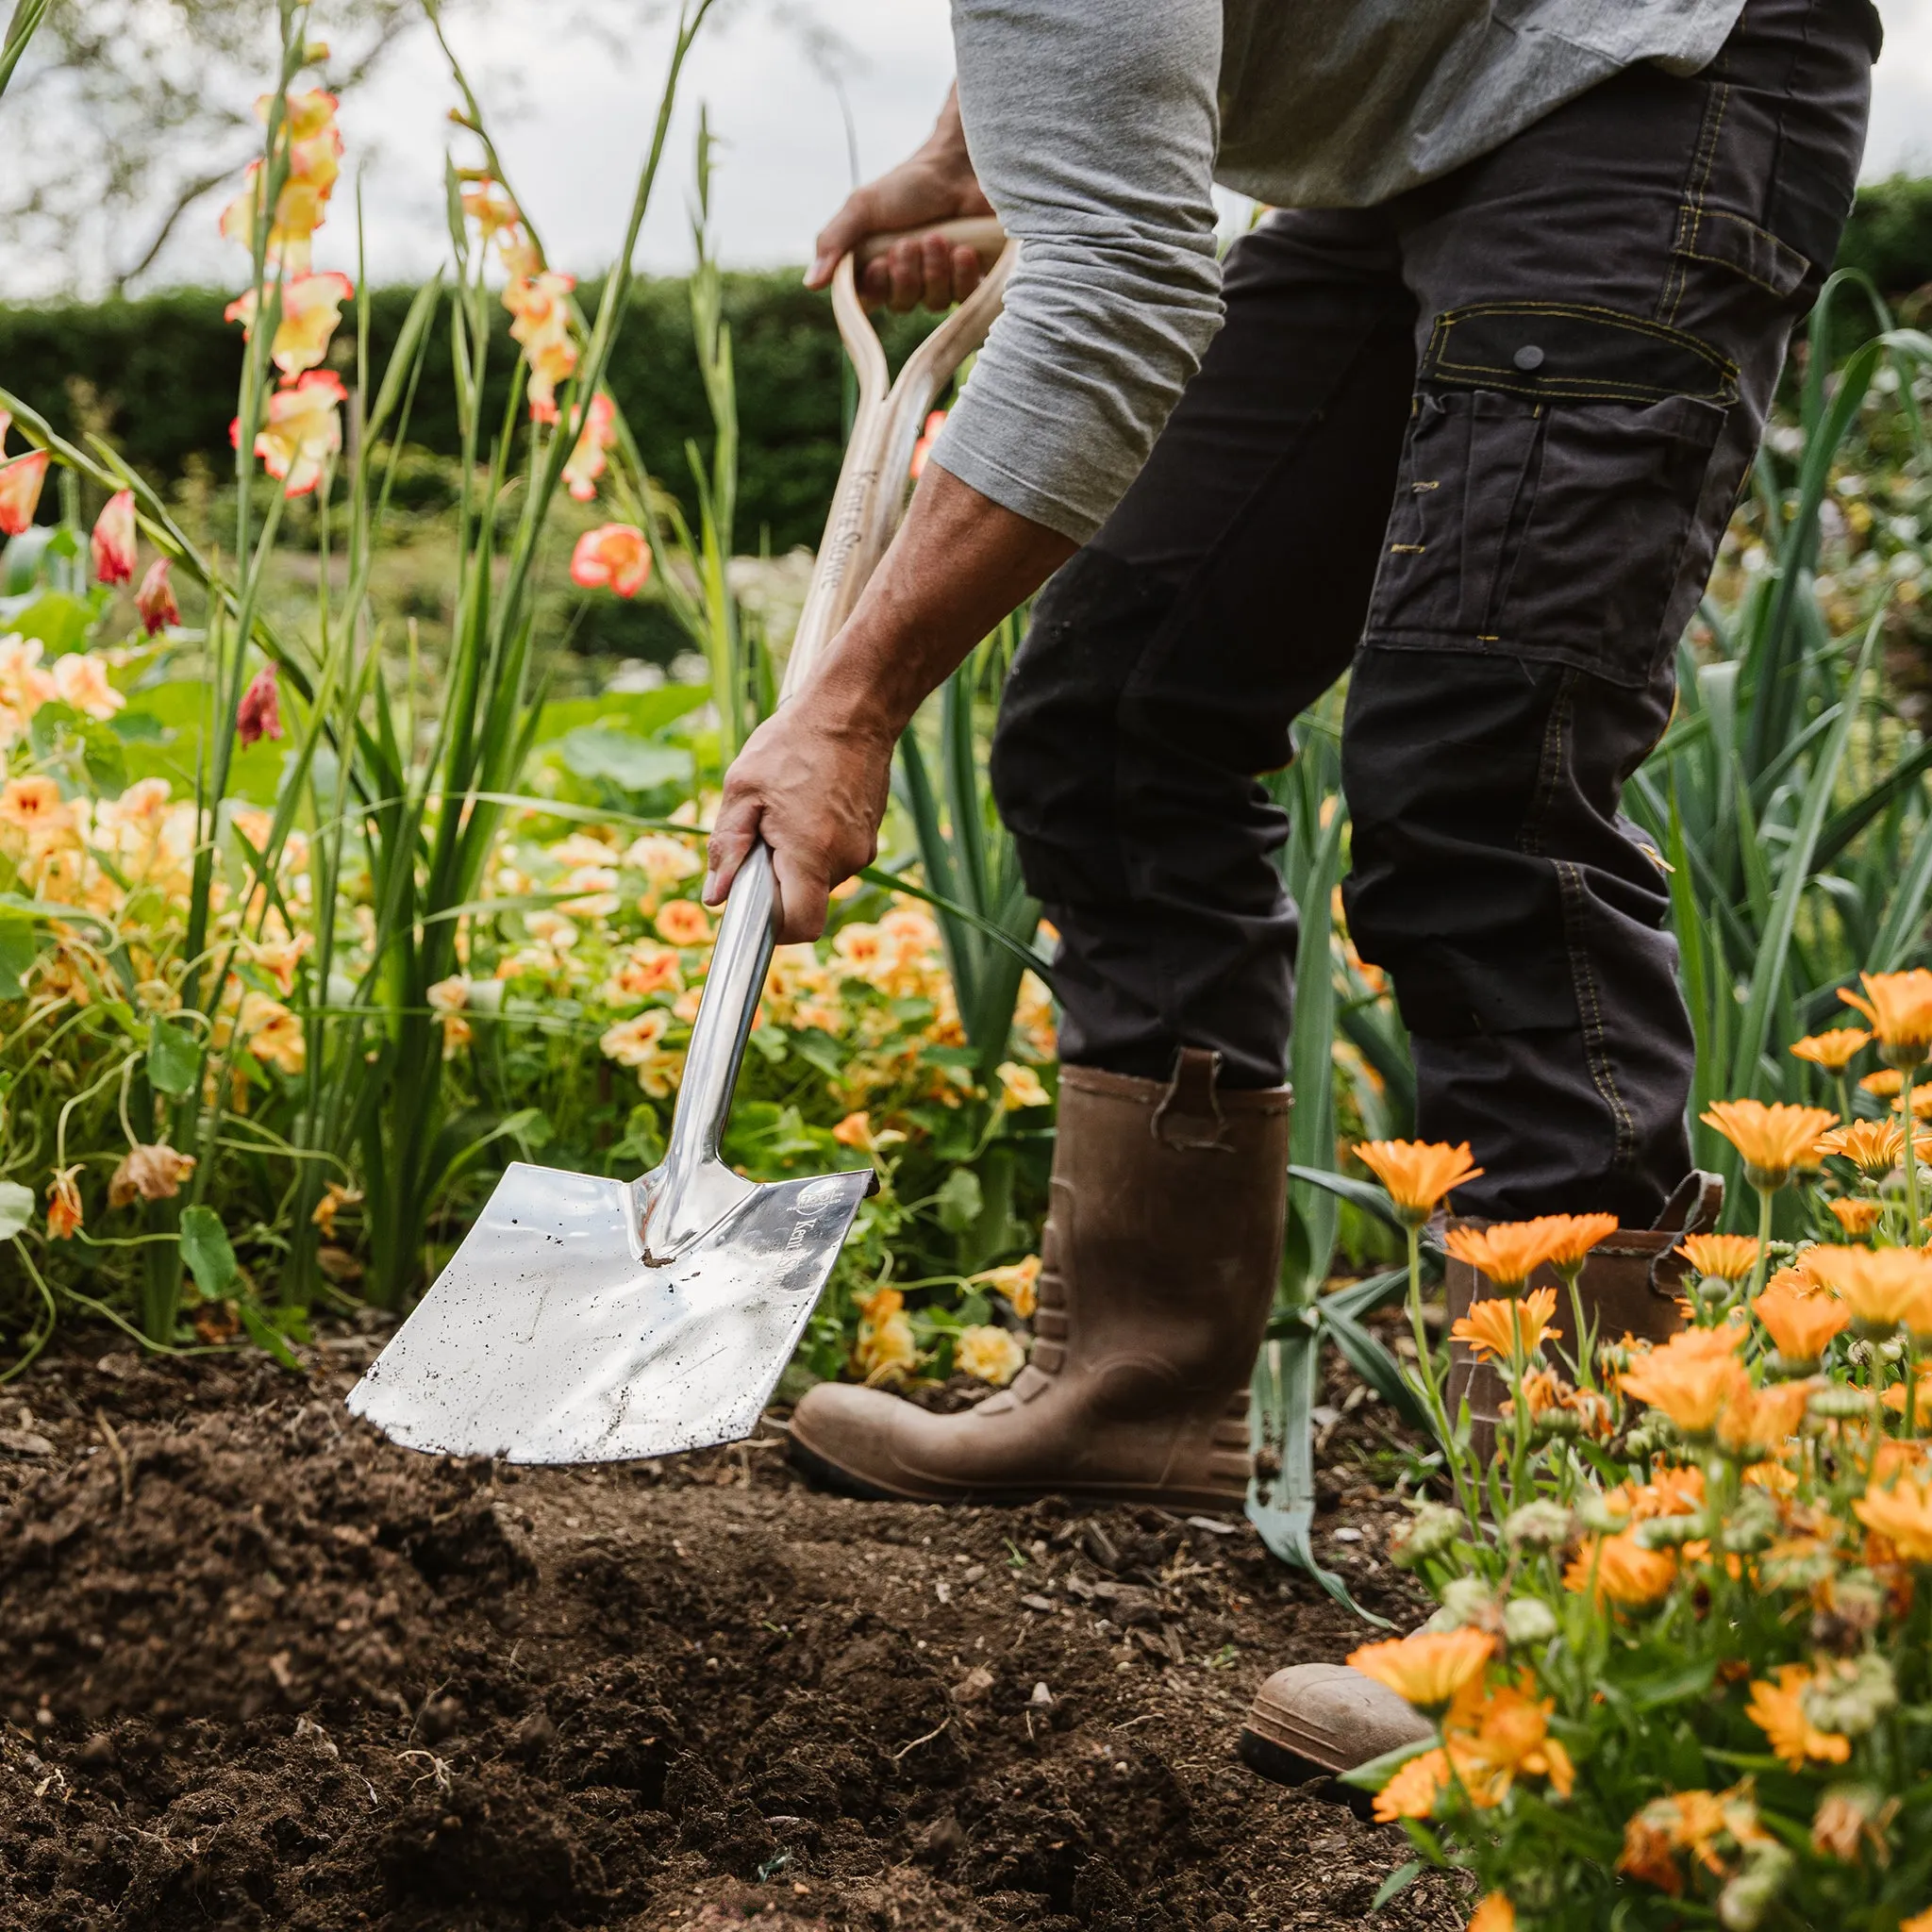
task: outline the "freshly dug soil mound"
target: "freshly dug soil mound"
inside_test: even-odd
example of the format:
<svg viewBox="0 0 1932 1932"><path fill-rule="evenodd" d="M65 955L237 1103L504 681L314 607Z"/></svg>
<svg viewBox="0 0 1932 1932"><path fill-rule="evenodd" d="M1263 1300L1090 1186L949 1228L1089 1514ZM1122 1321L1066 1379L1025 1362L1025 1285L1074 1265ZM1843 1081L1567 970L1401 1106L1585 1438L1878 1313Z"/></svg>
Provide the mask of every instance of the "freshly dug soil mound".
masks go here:
<svg viewBox="0 0 1932 1932"><path fill-rule="evenodd" d="M340 1400L371 1345L351 1336L325 1346L306 1381L249 1357L151 1364L125 1354L52 1363L0 1396L0 1926L7 1932L175 1932L206 1927L440 1932L729 1927L1158 1932L1358 1925L1406 1842L1329 1801L1263 1784L1232 1757L1236 1725L1254 1685L1280 1662L1343 1655L1363 1627L1267 1557L1247 1526L1141 1509L937 1510L854 1502L805 1487L774 1439L663 1465L537 1473L408 1454L346 1417ZM1364 1485L1322 1518L1320 1544L1366 1603L1401 1621L1416 1613L1402 1578L1377 1559L1395 1509ZM1403 1891L1374 1921L1398 1932L1459 1926L1466 1902L1434 1877Z"/></svg>

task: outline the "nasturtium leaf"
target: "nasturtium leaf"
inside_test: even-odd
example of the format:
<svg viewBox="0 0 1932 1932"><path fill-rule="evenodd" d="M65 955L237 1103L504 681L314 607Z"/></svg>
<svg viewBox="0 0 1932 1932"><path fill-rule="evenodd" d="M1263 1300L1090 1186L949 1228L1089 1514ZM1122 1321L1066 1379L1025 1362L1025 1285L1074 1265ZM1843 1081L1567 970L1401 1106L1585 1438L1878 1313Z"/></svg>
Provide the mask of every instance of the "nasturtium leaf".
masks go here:
<svg viewBox="0 0 1932 1932"><path fill-rule="evenodd" d="M251 1340L282 1368L292 1373L300 1373L303 1365L291 1348L285 1336L253 1304L243 1301L237 1306L240 1318Z"/></svg>
<svg viewBox="0 0 1932 1932"><path fill-rule="evenodd" d="M691 771L691 755L686 750L653 743L631 732L601 724L574 728L556 743L555 751L568 771L586 780L605 780L628 792L644 792L671 783L689 783Z"/></svg>
<svg viewBox="0 0 1932 1932"><path fill-rule="evenodd" d="M180 1217L179 1237L181 1254L203 1295L213 1300L224 1297L236 1282L240 1271L219 1213L204 1204L186 1208Z"/></svg>
<svg viewBox="0 0 1932 1932"><path fill-rule="evenodd" d="M195 1039L185 1029L158 1017L152 1022L147 1062L149 1084L158 1091L176 1098L193 1092L201 1066L201 1052Z"/></svg>
<svg viewBox="0 0 1932 1932"><path fill-rule="evenodd" d="M42 641L45 656L50 658L83 645L93 613L89 604L63 591L48 591L9 619L8 629L24 637Z"/></svg>
<svg viewBox="0 0 1932 1932"><path fill-rule="evenodd" d="M970 1169L958 1168L952 1173L938 1191L936 1198L938 1214L941 1226L951 1233L963 1233L977 1221L983 1207L983 1191L977 1175Z"/></svg>
<svg viewBox="0 0 1932 1932"><path fill-rule="evenodd" d="M34 924L28 917L0 911L0 1001L20 999L25 995L25 977L36 956L37 949Z"/></svg>
<svg viewBox="0 0 1932 1932"><path fill-rule="evenodd" d="M0 1181L0 1240L9 1239L18 1235L31 1223L35 1209L35 1198L31 1190L21 1183L10 1181Z"/></svg>

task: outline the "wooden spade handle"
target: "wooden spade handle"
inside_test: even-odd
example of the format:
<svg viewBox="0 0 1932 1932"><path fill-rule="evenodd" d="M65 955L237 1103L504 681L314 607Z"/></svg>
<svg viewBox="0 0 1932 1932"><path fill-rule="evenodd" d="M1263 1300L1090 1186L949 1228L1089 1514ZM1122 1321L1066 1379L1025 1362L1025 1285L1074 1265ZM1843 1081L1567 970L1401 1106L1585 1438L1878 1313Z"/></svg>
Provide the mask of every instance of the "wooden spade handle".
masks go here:
<svg viewBox="0 0 1932 1932"><path fill-rule="evenodd" d="M944 239L950 246L969 246L977 254L983 269L991 270L1008 245L1008 240L996 218L989 216L954 219L928 228L881 233L866 238L856 250L856 264L861 271L902 241L935 234Z"/></svg>

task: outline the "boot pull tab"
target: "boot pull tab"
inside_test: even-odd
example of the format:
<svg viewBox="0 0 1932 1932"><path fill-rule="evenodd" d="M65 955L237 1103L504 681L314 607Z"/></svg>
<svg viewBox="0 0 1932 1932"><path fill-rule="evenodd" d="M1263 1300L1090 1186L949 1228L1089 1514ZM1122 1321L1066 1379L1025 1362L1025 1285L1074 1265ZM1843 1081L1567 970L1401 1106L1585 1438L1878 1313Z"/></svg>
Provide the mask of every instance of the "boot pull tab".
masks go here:
<svg viewBox="0 0 1932 1932"><path fill-rule="evenodd" d="M1218 1100L1217 1084L1222 1057L1218 1051L1183 1046L1177 1054L1174 1074L1154 1112L1149 1128L1155 1138L1170 1148L1199 1151L1231 1151Z"/></svg>
<svg viewBox="0 0 1932 1932"><path fill-rule="evenodd" d="M1653 1224L1653 1231L1687 1235L1707 1232L1715 1226L1724 1201L1724 1181L1721 1175L1706 1171L1692 1170L1673 1192ZM1650 1286L1653 1292L1674 1299L1688 1265L1669 1249L1657 1255L1650 1267Z"/></svg>

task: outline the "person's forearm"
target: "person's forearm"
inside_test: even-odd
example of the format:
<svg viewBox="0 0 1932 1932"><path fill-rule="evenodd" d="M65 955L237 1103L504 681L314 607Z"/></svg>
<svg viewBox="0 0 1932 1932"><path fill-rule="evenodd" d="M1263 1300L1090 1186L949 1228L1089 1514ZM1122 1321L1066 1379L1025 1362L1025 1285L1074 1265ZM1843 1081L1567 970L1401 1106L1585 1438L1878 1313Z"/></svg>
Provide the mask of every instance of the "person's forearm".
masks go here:
<svg viewBox="0 0 1932 1932"><path fill-rule="evenodd" d="M902 527L855 609L798 694L829 728L897 739L920 705L990 632L1073 554L1076 546L1060 533L1003 508L934 463L927 466Z"/></svg>

